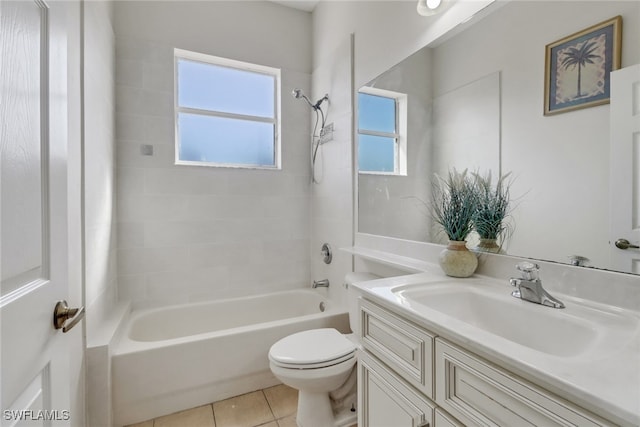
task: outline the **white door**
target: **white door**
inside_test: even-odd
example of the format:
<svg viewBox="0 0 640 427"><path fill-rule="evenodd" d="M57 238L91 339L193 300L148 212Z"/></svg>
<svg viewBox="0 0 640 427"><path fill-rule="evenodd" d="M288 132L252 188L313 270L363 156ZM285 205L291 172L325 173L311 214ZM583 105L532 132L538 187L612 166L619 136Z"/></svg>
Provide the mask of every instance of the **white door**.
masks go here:
<svg viewBox="0 0 640 427"><path fill-rule="evenodd" d="M640 274L640 234L640 64L611 72L611 104L610 108L611 120L611 230L610 240L612 253L612 269Z"/></svg>
<svg viewBox="0 0 640 427"><path fill-rule="evenodd" d="M65 425L73 414L69 413L70 401L69 358L67 352L67 336L53 327L53 313L56 302L67 297L67 125L67 6L63 1L25 0L14 1L0 0L0 104L1 206L0 251L1 265L0 320L1 324L0 397L2 426L25 425Z"/></svg>

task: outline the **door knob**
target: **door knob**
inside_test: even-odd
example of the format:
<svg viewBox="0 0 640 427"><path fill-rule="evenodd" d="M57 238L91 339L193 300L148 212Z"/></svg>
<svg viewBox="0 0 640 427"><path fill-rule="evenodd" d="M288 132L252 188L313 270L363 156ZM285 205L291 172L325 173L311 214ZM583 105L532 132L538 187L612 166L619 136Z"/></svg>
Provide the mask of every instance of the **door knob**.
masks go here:
<svg viewBox="0 0 640 427"><path fill-rule="evenodd" d="M65 300L58 301L54 309L53 320L54 329L62 329L64 334L71 329L84 317L85 311L85 307L75 308L69 308Z"/></svg>
<svg viewBox="0 0 640 427"><path fill-rule="evenodd" d="M636 249L640 248L640 246L634 245L630 243L627 239L619 238L621 239L616 240L615 245L617 248L625 250L631 248Z"/></svg>

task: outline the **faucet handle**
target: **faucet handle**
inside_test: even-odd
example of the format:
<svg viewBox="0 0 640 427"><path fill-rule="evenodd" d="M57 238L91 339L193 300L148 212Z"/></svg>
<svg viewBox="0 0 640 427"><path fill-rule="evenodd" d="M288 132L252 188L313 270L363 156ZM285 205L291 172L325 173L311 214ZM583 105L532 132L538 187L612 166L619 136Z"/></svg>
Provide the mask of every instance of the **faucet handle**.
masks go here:
<svg viewBox="0 0 640 427"><path fill-rule="evenodd" d="M518 270L522 272L523 279L531 281L537 280L538 278L539 265L538 264L526 261L524 261L517 264L516 267Z"/></svg>

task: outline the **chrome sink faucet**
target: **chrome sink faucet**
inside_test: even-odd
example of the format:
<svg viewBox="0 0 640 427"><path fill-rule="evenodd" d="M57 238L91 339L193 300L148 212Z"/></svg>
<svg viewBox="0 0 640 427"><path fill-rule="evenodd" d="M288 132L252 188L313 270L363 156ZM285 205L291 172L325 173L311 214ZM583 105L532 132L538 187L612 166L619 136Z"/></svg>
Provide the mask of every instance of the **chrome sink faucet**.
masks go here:
<svg viewBox="0 0 640 427"><path fill-rule="evenodd" d="M515 266L522 274L522 278L510 278L510 284L517 288L512 292L512 296L528 301L555 308L564 308L565 306L562 302L552 296L543 288L542 283L538 276L539 266L534 263L524 261Z"/></svg>

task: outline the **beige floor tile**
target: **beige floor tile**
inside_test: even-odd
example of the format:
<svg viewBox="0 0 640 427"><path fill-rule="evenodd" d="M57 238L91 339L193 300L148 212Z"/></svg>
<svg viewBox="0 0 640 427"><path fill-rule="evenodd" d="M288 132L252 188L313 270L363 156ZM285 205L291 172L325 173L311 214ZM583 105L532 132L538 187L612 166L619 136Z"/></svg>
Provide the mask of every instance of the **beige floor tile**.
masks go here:
<svg viewBox="0 0 640 427"><path fill-rule="evenodd" d="M280 427L298 427L295 418L295 414L294 416L290 416L285 418L280 419L276 422L278 422L277 426ZM357 423L349 427L358 427ZM271 427L271 425L268 426ZM262 427L264 426L259 426Z"/></svg>
<svg viewBox="0 0 640 427"><path fill-rule="evenodd" d="M277 422L276 421L272 421L267 424L263 424L259 426L255 426L258 427L279 427Z"/></svg>
<svg viewBox="0 0 640 427"><path fill-rule="evenodd" d="M213 415L212 405L206 405L161 417L155 419L153 427L216 427Z"/></svg>
<svg viewBox="0 0 640 427"><path fill-rule="evenodd" d="M298 402L298 391L283 384L272 387L263 390L267 400L276 419L286 417L296 413Z"/></svg>
<svg viewBox="0 0 640 427"><path fill-rule="evenodd" d="M275 420L262 391L257 391L214 403L213 406L217 427L253 427Z"/></svg>
<svg viewBox="0 0 640 427"><path fill-rule="evenodd" d="M153 427L153 420L149 420L144 422L133 424L125 427Z"/></svg>
<svg viewBox="0 0 640 427"><path fill-rule="evenodd" d="M296 424L295 416L288 416L290 417L283 418L278 420L278 427L297 427L297 422Z"/></svg>

